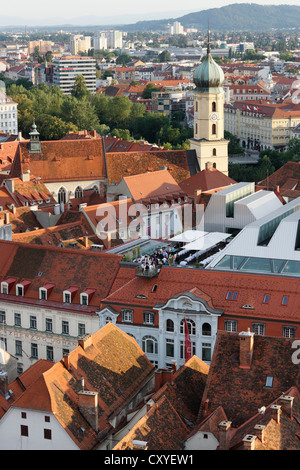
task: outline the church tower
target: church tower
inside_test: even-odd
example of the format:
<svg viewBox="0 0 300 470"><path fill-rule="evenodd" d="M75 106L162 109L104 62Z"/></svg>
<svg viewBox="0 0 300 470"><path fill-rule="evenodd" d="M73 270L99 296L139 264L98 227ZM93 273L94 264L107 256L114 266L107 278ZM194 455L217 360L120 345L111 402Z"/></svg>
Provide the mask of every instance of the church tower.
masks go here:
<svg viewBox="0 0 300 470"><path fill-rule="evenodd" d="M224 137L224 92L222 87L224 80L224 74L221 68L213 59L210 53L210 40L208 35L207 55L203 58L202 62L194 71L193 79L196 86L194 93L194 137L190 141L190 148L196 151L198 161L201 170L205 169L206 163L210 162L217 169L228 176L228 142Z"/></svg>

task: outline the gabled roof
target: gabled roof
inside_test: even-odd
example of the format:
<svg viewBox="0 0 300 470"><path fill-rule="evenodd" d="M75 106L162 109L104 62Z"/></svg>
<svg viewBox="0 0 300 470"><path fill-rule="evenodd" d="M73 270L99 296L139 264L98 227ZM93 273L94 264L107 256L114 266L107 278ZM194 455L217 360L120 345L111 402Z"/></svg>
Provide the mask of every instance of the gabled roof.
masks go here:
<svg viewBox="0 0 300 470"><path fill-rule="evenodd" d="M134 339L129 336L110 322L93 334L79 342L78 347L71 351L68 357L68 365L66 366L63 360L57 363L37 378L15 402L13 406L27 409L54 412L56 418L78 447L82 450L91 450L99 444L99 434L112 430L111 419L127 406L134 397L153 376L154 368ZM79 410L78 399L78 393L82 387L82 377L84 381L84 390L98 393L99 413L98 425L99 432L94 430Z"/></svg>
<svg viewBox="0 0 300 470"><path fill-rule="evenodd" d="M87 250L79 250L68 248L58 248L11 242L0 240L0 256L1 262L0 271L1 281L14 276L19 283L24 280L31 281L25 295L21 298L15 295L15 285L11 287L9 294L0 294L1 298L7 301L41 305L45 308L57 307L89 314L93 314L98 307L102 298L107 296L118 269L122 256L113 254L104 254ZM80 294L88 288L96 290L88 306L81 306L80 301ZM47 300L39 300L39 288L49 283L53 283L55 287L51 292ZM63 298L63 292L71 286L77 286L77 290L71 304L65 304Z"/></svg>
<svg viewBox="0 0 300 470"><path fill-rule="evenodd" d="M108 180L109 184L115 183L119 183L123 177L142 174L143 173L157 171L161 168L165 167L171 174L174 179L177 183L189 177L190 176L188 156L185 150L174 151L162 150L150 150L152 151L138 152L110 152L106 154L107 162L107 166Z"/></svg>
<svg viewBox="0 0 300 470"><path fill-rule="evenodd" d="M183 193L180 186L176 182L169 172L166 170L155 171L131 176L127 176L123 178L125 185L126 185L131 196L134 201L138 201L147 198L153 198L155 197Z"/></svg>
<svg viewBox="0 0 300 470"><path fill-rule="evenodd" d="M71 140L49 141L41 142L41 153L30 153L28 141L19 143L18 151L12 166L11 177L19 177L28 170L36 177L42 178L42 182L69 181L106 179L106 170L104 149L102 138L100 139L81 139Z"/></svg>
<svg viewBox="0 0 300 470"><path fill-rule="evenodd" d="M229 177L215 168L211 168L209 169L204 169L198 173L185 180L180 182L180 186L185 193L192 197L196 190L207 191L237 183L233 179Z"/></svg>
<svg viewBox="0 0 300 470"><path fill-rule="evenodd" d="M291 356L293 339L272 337L267 337L259 335L254 336L253 354L250 369L241 368L239 364L240 354L240 334L218 331L217 339L215 344L213 357L210 366L206 388L204 392L199 417L200 422L207 416L207 412L211 413L221 405L225 412L228 420L232 422L232 427L236 428L240 426L257 413L259 408L269 405L280 396L282 392L294 386L299 386L299 366L292 361ZM272 387L266 387L266 376L274 377ZM207 402L207 409L203 407Z"/></svg>

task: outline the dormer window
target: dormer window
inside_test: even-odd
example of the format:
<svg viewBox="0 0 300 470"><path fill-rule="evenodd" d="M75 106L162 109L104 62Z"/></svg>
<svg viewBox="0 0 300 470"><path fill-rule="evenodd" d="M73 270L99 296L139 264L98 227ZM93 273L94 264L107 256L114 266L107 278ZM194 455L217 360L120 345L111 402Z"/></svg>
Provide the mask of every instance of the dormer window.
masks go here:
<svg viewBox="0 0 300 470"><path fill-rule="evenodd" d="M51 284L49 283L39 288L39 299L42 300L48 300L50 294L53 288L54 288L54 284ZM39 276L43 274L44 273L39 273Z"/></svg>
<svg viewBox="0 0 300 470"><path fill-rule="evenodd" d="M87 307L88 303L88 295L86 294L80 294L80 301L81 305L86 305Z"/></svg>
<svg viewBox="0 0 300 470"><path fill-rule="evenodd" d="M80 293L80 304L85 306L89 305L90 302L92 297L95 292L95 289L86 289L84 292Z"/></svg>
<svg viewBox="0 0 300 470"><path fill-rule="evenodd" d="M24 296L26 291L29 286L31 282L25 280L17 284L16 285L16 295L19 296Z"/></svg>
<svg viewBox="0 0 300 470"><path fill-rule="evenodd" d="M2 282L1 285L1 293L4 294L8 294L8 284L6 282Z"/></svg>
<svg viewBox="0 0 300 470"><path fill-rule="evenodd" d="M43 288L40 288L39 290L40 300L47 300L47 290Z"/></svg>
<svg viewBox="0 0 300 470"><path fill-rule="evenodd" d="M64 303L71 303L71 294L69 292L65 292L63 293L64 299Z"/></svg>

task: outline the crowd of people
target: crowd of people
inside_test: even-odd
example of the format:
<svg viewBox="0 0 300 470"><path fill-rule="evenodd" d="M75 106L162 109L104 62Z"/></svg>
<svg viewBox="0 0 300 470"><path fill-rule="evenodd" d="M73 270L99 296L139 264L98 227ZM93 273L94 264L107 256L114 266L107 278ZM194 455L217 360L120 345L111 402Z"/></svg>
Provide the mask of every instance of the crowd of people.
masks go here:
<svg viewBox="0 0 300 470"><path fill-rule="evenodd" d="M154 251L152 255L145 255L141 256L137 261L141 263L141 267L143 271L153 270L161 266L166 265L170 265L176 262L176 258L177 256L174 247L166 246L168 247L158 249Z"/></svg>

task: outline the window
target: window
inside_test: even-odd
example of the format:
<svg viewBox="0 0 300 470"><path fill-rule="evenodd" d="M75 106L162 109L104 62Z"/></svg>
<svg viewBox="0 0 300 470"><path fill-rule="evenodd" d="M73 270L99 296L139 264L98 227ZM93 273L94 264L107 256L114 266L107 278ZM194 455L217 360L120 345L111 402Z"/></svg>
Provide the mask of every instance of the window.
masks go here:
<svg viewBox="0 0 300 470"><path fill-rule="evenodd" d="M43 300L47 300L47 290L42 288L40 288L40 299Z"/></svg>
<svg viewBox="0 0 300 470"><path fill-rule="evenodd" d="M202 343L202 360L205 361L211 361L211 344L209 343Z"/></svg>
<svg viewBox="0 0 300 470"><path fill-rule="evenodd" d="M88 303L88 295L86 294L82 294L80 295L81 299L81 305L86 305L87 307Z"/></svg>
<svg viewBox="0 0 300 470"><path fill-rule="evenodd" d="M17 286L16 289L16 295L19 296L23 296L23 286Z"/></svg>
<svg viewBox="0 0 300 470"><path fill-rule="evenodd" d="M51 346L47 346L46 349L46 357L48 361L53 361L54 359L53 347Z"/></svg>
<svg viewBox="0 0 300 470"><path fill-rule="evenodd" d="M38 359L38 345L35 343L31 343L31 358Z"/></svg>
<svg viewBox="0 0 300 470"><path fill-rule="evenodd" d="M155 292L157 289L158 285L156 284L154 284L152 288L152 292Z"/></svg>
<svg viewBox="0 0 300 470"><path fill-rule="evenodd" d="M48 332L52 332L53 330L53 323L52 319L48 318L46 318L46 331Z"/></svg>
<svg viewBox="0 0 300 470"><path fill-rule="evenodd" d="M207 323L204 323L202 326L202 335L205 336L211 336L211 325Z"/></svg>
<svg viewBox="0 0 300 470"><path fill-rule="evenodd" d="M21 418L23 419L27 419L27 415L26 412L21 412Z"/></svg>
<svg viewBox="0 0 300 470"><path fill-rule="evenodd" d="M28 432L28 426L26 425L21 425L21 436L28 437L29 433Z"/></svg>
<svg viewBox="0 0 300 470"><path fill-rule="evenodd" d="M238 295L238 292L234 292L228 291L226 296L226 300L236 300Z"/></svg>
<svg viewBox="0 0 300 470"><path fill-rule="evenodd" d="M216 156L217 152L216 154L216 148L213 148L212 155L215 156Z"/></svg>
<svg viewBox="0 0 300 470"><path fill-rule="evenodd" d="M216 133L216 124L212 124L212 134L215 135Z"/></svg>
<svg viewBox="0 0 300 470"><path fill-rule="evenodd" d="M143 312L143 320L144 324L149 325L154 325L154 321L155 315L153 312Z"/></svg>
<svg viewBox="0 0 300 470"><path fill-rule="evenodd" d="M20 340L16 340L15 343L15 354L18 356L22 356L22 342Z"/></svg>
<svg viewBox="0 0 300 470"><path fill-rule="evenodd" d="M235 320L225 320L225 331L232 332L236 332L237 330L237 321Z"/></svg>
<svg viewBox="0 0 300 470"><path fill-rule="evenodd" d="M170 339L166 339L166 356L169 357L174 357L174 340Z"/></svg>
<svg viewBox="0 0 300 470"><path fill-rule="evenodd" d="M282 305L287 305L288 300L288 296L284 296L282 300Z"/></svg>
<svg viewBox="0 0 300 470"><path fill-rule="evenodd" d="M64 321L63 319L62 324L62 334L69 334L69 323L68 321Z"/></svg>
<svg viewBox="0 0 300 470"><path fill-rule="evenodd" d="M6 316L5 311L0 311L0 325L5 325L6 323Z"/></svg>
<svg viewBox="0 0 300 470"><path fill-rule="evenodd" d="M58 192L58 203L61 203L65 204L66 202L66 190L64 188L60 188Z"/></svg>
<svg viewBox="0 0 300 470"><path fill-rule="evenodd" d="M256 333L254 334L264 335L265 333L265 325L261 323L253 323L252 326L252 332Z"/></svg>
<svg viewBox="0 0 300 470"><path fill-rule="evenodd" d="M123 309L122 312L122 320L123 322L127 322L132 323L133 321L133 310L125 309Z"/></svg>
<svg viewBox="0 0 300 470"><path fill-rule="evenodd" d="M269 303L270 297L270 295L269 294L265 294L263 301L263 303Z"/></svg>
<svg viewBox="0 0 300 470"><path fill-rule="evenodd" d="M81 187L77 187L75 190L75 198L82 198L83 196L83 191Z"/></svg>
<svg viewBox="0 0 300 470"><path fill-rule="evenodd" d="M296 332L296 328L294 327L288 326L284 326L283 329L283 337L288 338L295 338Z"/></svg>
<svg viewBox="0 0 300 470"><path fill-rule="evenodd" d="M151 336L144 336L142 340L142 347L143 351L147 354L157 354L158 352L158 344L156 338L155 338Z"/></svg>
<svg viewBox="0 0 300 470"><path fill-rule="evenodd" d="M78 336L82 336L85 335L86 331L85 324L79 323L78 326Z"/></svg>
<svg viewBox="0 0 300 470"><path fill-rule="evenodd" d="M48 439L51 440L52 438L52 433L51 429L44 429L44 439Z"/></svg>
<svg viewBox="0 0 300 470"><path fill-rule="evenodd" d="M174 322L172 320L168 319L166 321L166 331L170 332L174 332Z"/></svg>
<svg viewBox="0 0 300 470"><path fill-rule="evenodd" d="M14 325L17 327L21 327L21 314L19 313L14 313Z"/></svg>
<svg viewBox="0 0 300 470"><path fill-rule="evenodd" d="M45 423L46 422L50 422L50 416L44 416Z"/></svg>
<svg viewBox="0 0 300 470"><path fill-rule="evenodd" d="M194 321L190 319L186 319L187 324L188 328L189 334L194 335L196 334L196 326ZM185 322L183 318L180 323L180 333L183 334L185 333Z"/></svg>
<svg viewBox="0 0 300 470"><path fill-rule="evenodd" d="M37 320L36 316L30 316L30 328L33 329L37 329Z"/></svg>
<svg viewBox="0 0 300 470"><path fill-rule="evenodd" d="M1 293L4 294L8 294L8 287L7 283L1 283Z"/></svg>
<svg viewBox="0 0 300 470"><path fill-rule="evenodd" d="M185 341L180 341L180 359L185 359ZM196 353L196 344L195 342L191 342L191 355L195 355Z"/></svg>
<svg viewBox="0 0 300 470"><path fill-rule="evenodd" d="M267 376L266 379L265 387L272 388L273 384L273 376Z"/></svg>
<svg viewBox="0 0 300 470"><path fill-rule="evenodd" d="M64 292L64 302L67 303L71 303L71 294L68 292Z"/></svg>
<svg viewBox="0 0 300 470"><path fill-rule="evenodd" d="M216 102L212 102L212 112L216 112Z"/></svg>

